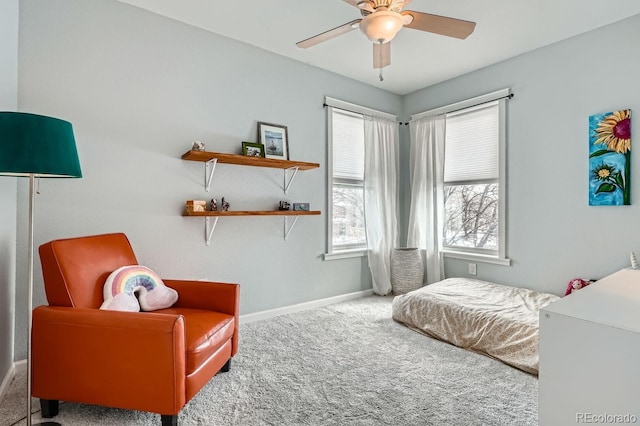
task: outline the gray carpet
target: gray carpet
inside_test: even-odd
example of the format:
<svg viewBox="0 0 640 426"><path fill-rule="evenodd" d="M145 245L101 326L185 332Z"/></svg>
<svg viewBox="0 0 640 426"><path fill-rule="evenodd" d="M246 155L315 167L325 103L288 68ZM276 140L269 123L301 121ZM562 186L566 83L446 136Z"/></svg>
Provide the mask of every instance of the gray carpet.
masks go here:
<svg viewBox="0 0 640 426"><path fill-rule="evenodd" d="M233 362L231 372L216 375L180 413L180 425L492 425L537 425L537 378L484 356L466 351L411 330L391 320L391 298L372 296L322 308L241 325L239 351ZM63 403L55 420L65 425L160 425L159 415L71 403ZM16 390L26 387L24 377L17 376L0 407L1 425L26 425ZM35 422L41 419L38 412L33 418Z"/></svg>

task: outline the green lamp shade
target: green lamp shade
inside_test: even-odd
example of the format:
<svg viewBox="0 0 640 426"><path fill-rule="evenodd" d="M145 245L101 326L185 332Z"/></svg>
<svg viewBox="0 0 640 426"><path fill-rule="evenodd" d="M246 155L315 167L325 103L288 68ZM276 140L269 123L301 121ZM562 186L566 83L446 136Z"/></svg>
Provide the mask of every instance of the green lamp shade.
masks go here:
<svg viewBox="0 0 640 426"><path fill-rule="evenodd" d="M72 126L69 122L55 118L34 114L14 112L0 112L0 175L23 176L32 175L46 177L82 177Z"/></svg>

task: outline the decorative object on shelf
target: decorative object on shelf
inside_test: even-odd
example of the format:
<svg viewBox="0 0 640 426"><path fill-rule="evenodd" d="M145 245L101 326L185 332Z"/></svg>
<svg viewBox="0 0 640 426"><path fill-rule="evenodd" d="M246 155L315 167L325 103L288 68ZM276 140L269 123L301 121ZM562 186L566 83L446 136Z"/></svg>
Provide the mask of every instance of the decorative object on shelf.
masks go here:
<svg viewBox="0 0 640 426"><path fill-rule="evenodd" d="M199 151L205 151L205 144L202 142L197 140L193 142L192 146L192 150Z"/></svg>
<svg viewBox="0 0 640 426"><path fill-rule="evenodd" d="M286 211L290 210L290 203L286 201L280 201L278 206L278 210L282 211Z"/></svg>
<svg viewBox="0 0 640 426"><path fill-rule="evenodd" d="M309 211L310 209L310 204L308 203L293 203L293 210L296 211Z"/></svg>
<svg viewBox="0 0 640 426"><path fill-rule="evenodd" d="M210 204L210 211L217 211L217 200L216 198L212 198Z"/></svg>
<svg viewBox="0 0 640 426"><path fill-rule="evenodd" d="M260 157L265 158L265 149L264 145L260 143L246 142L242 142L242 152L244 156L255 157Z"/></svg>
<svg viewBox="0 0 640 426"><path fill-rule="evenodd" d="M287 127L281 125L258 122L258 139L260 143L264 145L265 158L269 158L285 160L289 160L288 143L288 136Z"/></svg>
<svg viewBox="0 0 640 426"><path fill-rule="evenodd" d="M617 111L589 116L589 206L630 205L631 183L630 167L631 163L631 109Z"/></svg>
<svg viewBox="0 0 640 426"><path fill-rule="evenodd" d="M401 247L394 249L391 255L391 281L393 294L403 294L418 289L423 285L424 267L421 254L418 248Z"/></svg>
<svg viewBox="0 0 640 426"><path fill-rule="evenodd" d="M229 211L230 205L230 203L226 201L224 197L222 197L221 204L221 211Z"/></svg>
<svg viewBox="0 0 640 426"><path fill-rule="evenodd" d="M640 268L637 261L636 256L634 252L630 252L630 257L631 269L635 269L634 270L640 269Z"/></svg>
<svg viewBox="0 0 640 426"><path fill-rule="evenodd" d="M29 177L28 240L28 250L27 263L28 267L27 292L27 358L26 362L27 376L27 388L24 394L26 398L26 425L31 426L32 398L32 365L31 361L32 335L32 307L34 276L33 270L34 248L35 186L35 178L82 178L72 124L63 120L46 116L19 112L0 112L0 176ZM51 425L59 425L55 422L46 422Z"/></svg>
<svg viewBox="0 0 640 426"><path fill-rule="evenodd" d="M186 203L186 210L189 212L202 212L206 211L206 201L202 200L187 200Z"/></svg>

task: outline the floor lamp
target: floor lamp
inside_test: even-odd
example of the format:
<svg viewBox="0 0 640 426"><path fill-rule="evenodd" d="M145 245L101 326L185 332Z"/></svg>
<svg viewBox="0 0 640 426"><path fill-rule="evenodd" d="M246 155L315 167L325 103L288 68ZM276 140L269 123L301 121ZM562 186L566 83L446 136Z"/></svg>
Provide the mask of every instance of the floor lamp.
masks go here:
<svg viewBox="0 0 640 426"><path fill-rule="evenodd" d="M82 176L71 123L55 118L33 114L13 112L0 112L0 175L24 177L28 177L30 185L29 210L28 273L28 328L27 351L27 425L31 426L31 349L32 315L33 278L33 233L34 227L35 177L74 177L78 178ZM56 425L53 421L41 424Z"/></svg>

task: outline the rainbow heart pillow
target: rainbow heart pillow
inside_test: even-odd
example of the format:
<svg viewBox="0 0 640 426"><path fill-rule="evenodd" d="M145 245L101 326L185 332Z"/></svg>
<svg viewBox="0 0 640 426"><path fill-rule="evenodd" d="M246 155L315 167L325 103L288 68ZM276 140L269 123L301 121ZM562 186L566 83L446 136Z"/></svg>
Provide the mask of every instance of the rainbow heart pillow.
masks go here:
<svg viewBox="0 0 640 426"><path fill-rule="evenodd" d="M147 267L135 265L121 267L112 272L105 282L103 289L104 302L99 309L137 312L141 310L146 311L151 311L168 308L178 300L178 293L173 289L167 287L157 274Z"/></svg>

